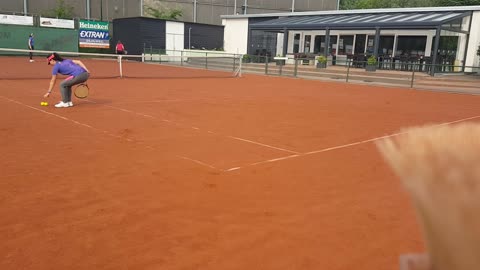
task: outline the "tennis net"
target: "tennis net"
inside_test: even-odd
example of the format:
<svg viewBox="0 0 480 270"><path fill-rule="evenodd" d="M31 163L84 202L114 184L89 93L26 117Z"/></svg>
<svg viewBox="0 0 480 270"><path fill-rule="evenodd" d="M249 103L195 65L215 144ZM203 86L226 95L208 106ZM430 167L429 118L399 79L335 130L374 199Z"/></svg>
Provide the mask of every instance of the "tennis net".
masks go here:
<svg viewBox="0 0 480 270"><path fill-rule="evenodd" d="M241 76L241 55L218 53L186 51L164 51L160 54L153 53L138 55L121 55L96 53L62 52L57 52L60 56L66 59L74 59L82 61L87 67L91 74L91 78L199 78L206 77L210 78L221 77L237 77ZM12 49L4 48L0 48L0 79L6 80L25 79L43 79L51 77L51 69L47 65L47 58L53 51ZM33 53L33 63L29 59L29 53Z"/></svg>

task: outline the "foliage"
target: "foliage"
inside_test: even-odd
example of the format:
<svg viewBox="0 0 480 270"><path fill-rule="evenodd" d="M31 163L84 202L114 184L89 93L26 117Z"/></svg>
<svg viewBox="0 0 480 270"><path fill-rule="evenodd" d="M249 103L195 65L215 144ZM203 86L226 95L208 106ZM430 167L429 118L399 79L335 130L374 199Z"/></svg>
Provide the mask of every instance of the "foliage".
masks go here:
<svg viewBox="0 0 480 270"><path fill-rule="evenodd" d="M152 17L160 19L173 20L177 20L183 15L183 11L180 9L170 9L162 7L157 8L150 6L146 5L145 8L145 12Z"/></svg>
<svg viewBox="0 0 480 270"><path fill-rule="evenodd" d="M477 56L480 56L480 44L477 50Z"/></svg>
<svg viewBox="0 0 480 270"><path fill-rule="evenodd" d="M56 7L52 9L46 11L42 13L42 16L46 17L50 17L64 19L72 19L73 15L74 7L69 5L65 3L65 0L57 0Z"/></svg>
<svg viewBox="0 0 480 270"><path fill-rule="evenodd" d="M321 55L317 57L318 64L319 63L327 63L327 58L323 55Z"/></svg>
<svg viewBox="0 0 480 270"><path fill-rule="evenodd" d="M367 65L375 65L377 64L377 60L375 56L373 55L371 56L367 59Z"/></svg>
<svg viewBox="0 0 480 270"><path fill-rule="evenodd" d="M480 5L480 0L435 0L435 5L438 6L465 6L476 5Z"/></svg>

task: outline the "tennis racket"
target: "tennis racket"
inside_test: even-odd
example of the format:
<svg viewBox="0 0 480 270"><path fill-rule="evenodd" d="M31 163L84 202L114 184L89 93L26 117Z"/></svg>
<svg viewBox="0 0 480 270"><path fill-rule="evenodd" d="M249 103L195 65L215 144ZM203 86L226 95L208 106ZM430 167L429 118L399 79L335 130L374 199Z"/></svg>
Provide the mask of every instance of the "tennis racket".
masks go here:
<svg viewBox="0 0 480 270"><path fill-rule="evenodd" d="M80 84L76 86L74 91L74 95L78 98L82 99L87 97L89 93L89 88L87 84Z"/></svg>

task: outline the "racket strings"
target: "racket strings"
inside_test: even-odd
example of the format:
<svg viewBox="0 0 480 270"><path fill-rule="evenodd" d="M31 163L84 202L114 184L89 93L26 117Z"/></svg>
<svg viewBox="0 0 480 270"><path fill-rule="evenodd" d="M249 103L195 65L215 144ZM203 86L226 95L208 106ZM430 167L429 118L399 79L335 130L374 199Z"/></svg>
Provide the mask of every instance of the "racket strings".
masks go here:
<svg viewBox="0 0 480 270"><path fill-rule="evenodd" d="M75 88L74 93L77 98L86 98L88 95L89 89L87 85L83 84L79 85Z"/></svg>

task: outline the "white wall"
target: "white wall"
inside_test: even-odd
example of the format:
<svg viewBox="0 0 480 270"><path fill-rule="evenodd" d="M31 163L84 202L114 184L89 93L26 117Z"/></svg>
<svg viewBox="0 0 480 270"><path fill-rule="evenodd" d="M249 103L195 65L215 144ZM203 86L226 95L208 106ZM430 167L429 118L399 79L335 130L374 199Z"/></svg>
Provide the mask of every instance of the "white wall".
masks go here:
<svg viewBox="0 0 480 270"><path fill-rule="evenodd" d="M225 26L224 31L224 48L225 52L239 54L247 54L248 28L248 18L242 18L240 19L223 19L221 23Z"/></svg>
<svg viewBox="0 0 480 270"><path fill-rule="evenodd" d="M179 51L184 50L184 23L180 22L175 22L167 21L166 24L166 50L177 50Z"/></svg>
<svg viewBox="0 0 480 270"><path fill-rule="evenodd" d="M480 62L479 56L476 55L477 50L480 44L480 11L474 11L473 15L470 34L469 43L467 51L466 66L479 66ZM465 71L467 72L476 71L478 70L473 70L470 68L466 68Z"/></svg>

